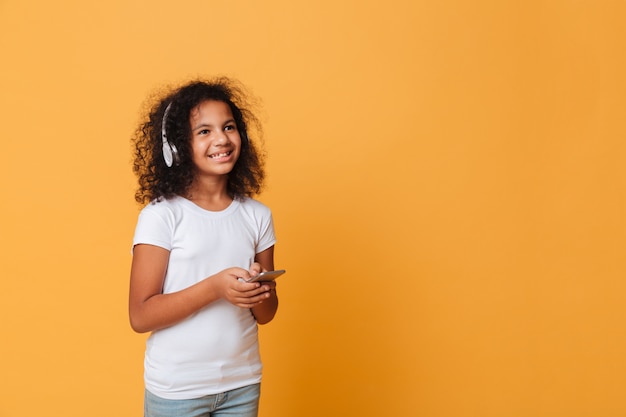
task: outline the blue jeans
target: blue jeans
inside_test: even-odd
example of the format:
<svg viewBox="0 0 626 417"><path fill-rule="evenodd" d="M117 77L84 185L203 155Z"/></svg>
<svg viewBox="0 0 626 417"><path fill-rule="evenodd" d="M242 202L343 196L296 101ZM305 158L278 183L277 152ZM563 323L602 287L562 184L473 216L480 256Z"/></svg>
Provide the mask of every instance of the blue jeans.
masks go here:
<svg viewBox="0 0 626 417"><path fill-rule="evenodd" d="M170 400L161 398L145 390L144 417L222 417L226 416L233 417L257 417L258 411L260 392L260 384L254 384L242 388L236 389L219 394L211 395L195 399L183 400Z"/></svg>

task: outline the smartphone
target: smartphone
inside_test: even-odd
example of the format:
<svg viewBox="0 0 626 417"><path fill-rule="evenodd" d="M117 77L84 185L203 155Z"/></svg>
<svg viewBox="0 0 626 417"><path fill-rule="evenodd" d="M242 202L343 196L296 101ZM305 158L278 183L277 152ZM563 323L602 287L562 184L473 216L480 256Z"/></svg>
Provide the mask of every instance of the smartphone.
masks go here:
<svg viewBox="0 0 626 417"><path fill-rule="evenodd" d="M269 271L263 272L256 276L251 278L245 282L269 281L273 281L274 280L279 276L285 273L287 271L285 270L277 270L273 271Z"/></svg>

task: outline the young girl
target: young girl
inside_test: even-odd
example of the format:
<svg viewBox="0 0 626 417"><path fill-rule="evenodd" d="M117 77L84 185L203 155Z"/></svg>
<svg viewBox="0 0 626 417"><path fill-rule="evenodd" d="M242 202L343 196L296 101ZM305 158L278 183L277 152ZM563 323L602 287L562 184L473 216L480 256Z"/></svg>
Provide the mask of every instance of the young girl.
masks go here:
<svg viewBox="0 0 626 417"><path fill-rule="evenodd" d="M248 109L242 89L232 80L220 78L207 82L192 82L179 88L157 102L133 138L135 149L134 170L140 180L136 200L146 205L140 213L133 242L133 257L130 281L129 310L131 326L136 332L152 332L147 341L145 356L145 416L257 416L262 368L257 337L257 323L264 324L272 320L277 310L278 300L274 282L244 282L263 271L275 269L273 261L275 238L271 212L267 207L251 198L260 191L264 175L262 158L248 135L248 128L255 127L260 134L259 122Z"/></svg>

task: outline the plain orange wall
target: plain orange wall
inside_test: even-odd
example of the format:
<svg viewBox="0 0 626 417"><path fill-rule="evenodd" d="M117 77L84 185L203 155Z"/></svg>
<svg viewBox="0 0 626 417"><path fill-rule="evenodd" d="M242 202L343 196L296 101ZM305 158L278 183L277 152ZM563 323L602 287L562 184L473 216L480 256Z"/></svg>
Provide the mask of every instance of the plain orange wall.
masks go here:
<svg viewBox="0 0 626 417"><path fill-rule="evenodd" d="M1 257L0 320L0 416L139 416L142 412L142 365L144 337L131 332L126 313L130 244L139 207L135 203L129 139L145 97L162 85L200 75L226 74L239 78L263 99L270 184L260 199L273 207L278 235L276 265L289 271L280 281L281 306L277 320L261 329L265 373L261 417L353 416L554 417L626 415L625 191L626 4L619 1L532 0L528 1L234 1L28 1L0 0Z"/></svg>

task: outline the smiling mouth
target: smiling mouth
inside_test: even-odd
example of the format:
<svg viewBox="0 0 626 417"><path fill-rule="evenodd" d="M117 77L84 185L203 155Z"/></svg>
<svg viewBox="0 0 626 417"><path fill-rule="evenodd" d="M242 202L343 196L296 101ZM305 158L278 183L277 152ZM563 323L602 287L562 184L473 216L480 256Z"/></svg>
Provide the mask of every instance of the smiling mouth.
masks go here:
<svg viewBox="0 0 626 417"><path fill-rule="evenodd" d="M208 157L213 159L216 158L221 158L229 156L232 152L233 151L227 151L229 152L225 152L208 155L210 156Z"/></svg>

